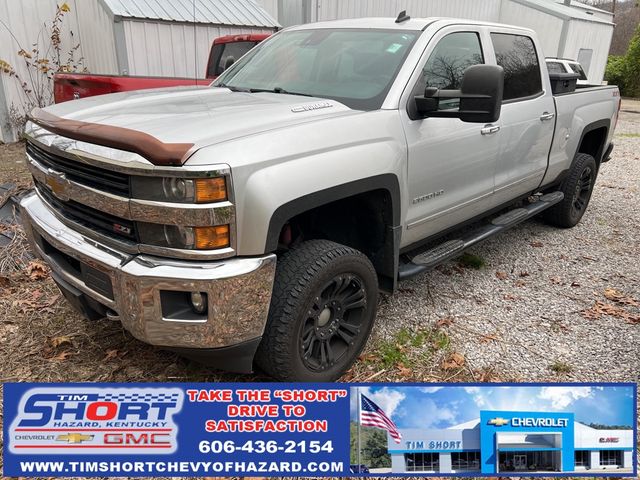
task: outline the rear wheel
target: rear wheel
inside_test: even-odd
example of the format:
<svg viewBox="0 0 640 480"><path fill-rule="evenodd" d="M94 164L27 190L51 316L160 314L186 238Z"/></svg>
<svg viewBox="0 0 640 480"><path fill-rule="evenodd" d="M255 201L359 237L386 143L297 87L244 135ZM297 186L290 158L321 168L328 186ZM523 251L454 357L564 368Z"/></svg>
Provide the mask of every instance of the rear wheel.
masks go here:
<svg viewBox="0 0 640 480"><path fill-rule="evenodd" d="M560 189L564 194L564 200L550 208L543 213L543 217L546 222L552 225L563 228L570 228L579 223L585 212L590 200L597 175L597 166L594 158L590 155L582 153L578 153L573 163L573 165L566 179L561 184Z"/></svg>
<svg viewBox="0 0 640 480"><path fill-rule="evenodd" d="M272 300L266 329L256 355L256 363L263 370L280 381L332 381L340 377L354 362L367 341L374 322L377 306L377 275L369 259L358 250L325 240L313 240L304 243L284 254L278 263Z"/></svg>

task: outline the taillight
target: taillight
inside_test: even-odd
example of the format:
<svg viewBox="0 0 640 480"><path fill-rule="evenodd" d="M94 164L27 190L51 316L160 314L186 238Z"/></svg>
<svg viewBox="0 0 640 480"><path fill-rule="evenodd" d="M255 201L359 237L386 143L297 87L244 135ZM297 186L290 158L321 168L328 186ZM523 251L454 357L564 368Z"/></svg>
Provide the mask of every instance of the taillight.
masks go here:
<svg viewBox="0 0 640 480"><path fill-rule="evenodd" d="M621 108L621 98L620 94L618 90L615 90L613 94L614 96L618 98L618 105L616 113L615 123L614 126L614 131L617 126L618 121Z"/></svg>

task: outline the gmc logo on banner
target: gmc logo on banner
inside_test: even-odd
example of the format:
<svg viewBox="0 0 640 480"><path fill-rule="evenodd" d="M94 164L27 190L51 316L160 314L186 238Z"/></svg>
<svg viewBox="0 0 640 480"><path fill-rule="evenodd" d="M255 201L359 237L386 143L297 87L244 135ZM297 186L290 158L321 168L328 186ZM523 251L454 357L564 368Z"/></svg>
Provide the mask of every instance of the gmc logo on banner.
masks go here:
<svg viewBox="0 0 640 480"><path fill-rule="evenodd" d="M617 443L619 442L619 438L617 437L603 437L599 439L599 443Z"/></svg>

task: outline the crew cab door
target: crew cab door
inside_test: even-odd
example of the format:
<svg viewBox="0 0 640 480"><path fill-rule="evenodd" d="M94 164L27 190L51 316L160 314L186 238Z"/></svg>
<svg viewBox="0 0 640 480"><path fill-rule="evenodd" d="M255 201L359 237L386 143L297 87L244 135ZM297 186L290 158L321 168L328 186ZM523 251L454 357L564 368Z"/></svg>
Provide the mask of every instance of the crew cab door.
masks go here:
<svg viewBox="0 0 640 480"><path fill-rule="evenodd" d="M544 59L533 38L518 30L492 28L490 35L496 63L503 67L505 76L503 103L501 113L500 152L495 171L495 201L497 206L534 190L540 185L547 167L549 154L555 126L555 105L548 81L542 77Z"/></svg>
<svg viewBox="0 0 640 480"><path fill-rule="evenodd" d="M431 39L405 92L400 112L408 146L408 205L405 229L402 242L406 246L482 213L490 207L494 186L494 173L499 143L499 121L494 125L464 122L456 118L421 118L412 115L410 103L416 95L423 95L427 86L442 89L459 89L464 70L472 65L485 63L487 55L488 32L483 27L458 25L442 29ZM459 100L440 101L440 110L458 108Z"/></svg>

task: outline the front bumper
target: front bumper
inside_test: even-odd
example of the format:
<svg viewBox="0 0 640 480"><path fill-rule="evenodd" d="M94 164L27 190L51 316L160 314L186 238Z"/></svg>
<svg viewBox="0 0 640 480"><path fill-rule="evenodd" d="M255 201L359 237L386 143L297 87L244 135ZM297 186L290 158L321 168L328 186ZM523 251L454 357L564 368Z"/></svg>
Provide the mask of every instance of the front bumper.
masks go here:
<svg viewBox="0 0 640 480"><path fill-rule="evenodd" d="M69 292L69 286L87 296L90 304L102 306L107 317L118 319L133 336L149 344L185 351L192 349L220 349L243 344L257 345L266 323L275 273L276 255L251 258L236 258L213 261L179 261L143 255L133 255L117 251L71 229L61 222L36 194L32 193L21 201L21 212L26 232L34 251L49 264L58 283ZM187 299L190 292L206 292L208 299L208 313L202 316L186 311L182 312L175 304Z"/></svg>

